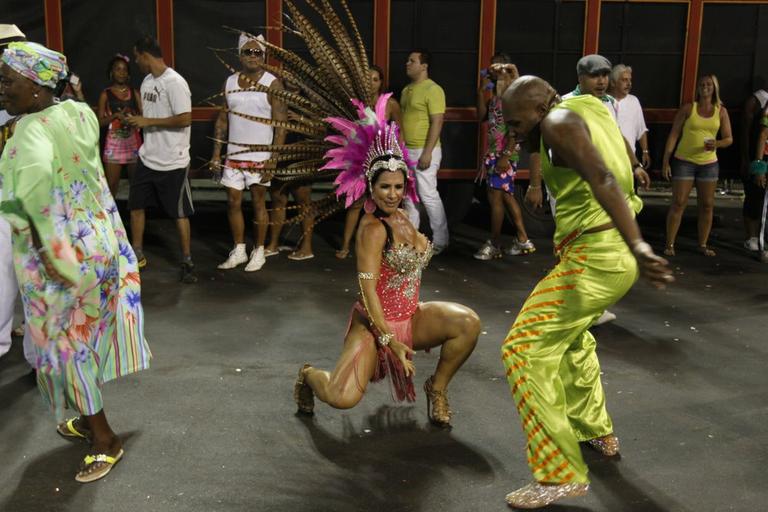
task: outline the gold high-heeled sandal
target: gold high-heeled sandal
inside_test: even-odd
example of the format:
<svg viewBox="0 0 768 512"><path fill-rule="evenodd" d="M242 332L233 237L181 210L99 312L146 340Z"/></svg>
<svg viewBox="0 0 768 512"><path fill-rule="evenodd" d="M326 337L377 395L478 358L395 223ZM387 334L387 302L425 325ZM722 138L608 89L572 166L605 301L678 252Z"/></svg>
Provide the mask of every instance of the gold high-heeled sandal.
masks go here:
<svg viewBox="0 0 768 512"><path fill-rule="evenodd" d="M305 371L312 366L309 364L304 364L299 371L297 379L294 386L294 401L296 402L299 412L303 414L312 415L314 407L314 395L310 386L305 383Z"/></svg>
<svg viewBox="0 0 768 512"><path fill-rule="evenodd" d="M452 413L448 403L446 391L437 391L433 389L433 384L434 376L430 376L424 383L424 390L427 396L427 414L431 423L439 427L446 428L451 428L450 420Z"/></svg>

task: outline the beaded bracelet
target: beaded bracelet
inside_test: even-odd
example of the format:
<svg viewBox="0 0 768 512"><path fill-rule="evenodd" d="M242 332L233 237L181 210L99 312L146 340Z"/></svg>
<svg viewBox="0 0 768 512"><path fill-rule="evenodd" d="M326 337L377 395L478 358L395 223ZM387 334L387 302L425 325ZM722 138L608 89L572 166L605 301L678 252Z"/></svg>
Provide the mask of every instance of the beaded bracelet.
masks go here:
<svg viewBox="0 0 768 512"><path fill-rule="evenodd" d="M390 333L383 333L385 334L380 334L377 339L377 341L380 346L385 347L389 345L394 339L395 338L394 334Z"/></svg>

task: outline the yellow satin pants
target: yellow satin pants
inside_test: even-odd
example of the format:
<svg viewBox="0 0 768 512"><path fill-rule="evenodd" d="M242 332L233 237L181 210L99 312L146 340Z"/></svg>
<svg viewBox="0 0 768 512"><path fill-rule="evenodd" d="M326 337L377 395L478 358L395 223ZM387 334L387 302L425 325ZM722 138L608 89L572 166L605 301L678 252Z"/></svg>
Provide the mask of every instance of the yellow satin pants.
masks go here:
<svg viewBox="0 0 768 512"><path fill-rule="evenodd" d="M605 406L605 398L600 379L600 368L595 349L597 342L587 328L611 305L624 296L638 278L637 262L616 229L581 235L562 251L560 261L550 273L539 282L524 304L502 346L502 356L512 393L527 441L527 460L535 479L543 483L588 482L586 465L581 454L579 442L610 434L614 428Z"/></svg>

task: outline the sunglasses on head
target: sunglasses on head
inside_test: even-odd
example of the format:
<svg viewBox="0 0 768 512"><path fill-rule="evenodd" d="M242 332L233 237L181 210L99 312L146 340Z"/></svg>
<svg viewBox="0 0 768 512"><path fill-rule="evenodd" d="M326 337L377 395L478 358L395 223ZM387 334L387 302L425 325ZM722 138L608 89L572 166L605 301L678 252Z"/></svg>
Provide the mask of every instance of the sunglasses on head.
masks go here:
<svg viewBox="0 0 768 512"><path fill-rule="evenodd" d="M241 49L240 54L244 56L259 57L263 56L265 52L261 49L255 48L243 48L245 49Z"/></svg>

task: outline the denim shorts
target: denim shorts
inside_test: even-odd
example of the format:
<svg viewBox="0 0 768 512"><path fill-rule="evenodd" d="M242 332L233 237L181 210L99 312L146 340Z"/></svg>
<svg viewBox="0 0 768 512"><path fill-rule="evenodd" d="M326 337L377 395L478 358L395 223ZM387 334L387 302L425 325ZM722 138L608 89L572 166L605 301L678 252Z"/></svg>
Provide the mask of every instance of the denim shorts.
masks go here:
<svg viewBox="0 0 768 512"><path fill-rule="evenodd" d="M717 181L719 173L719 164L717 161L710 163L701 165L675 158L674 157L671 167L673 180L687 180L710 181Z"/></svg>

